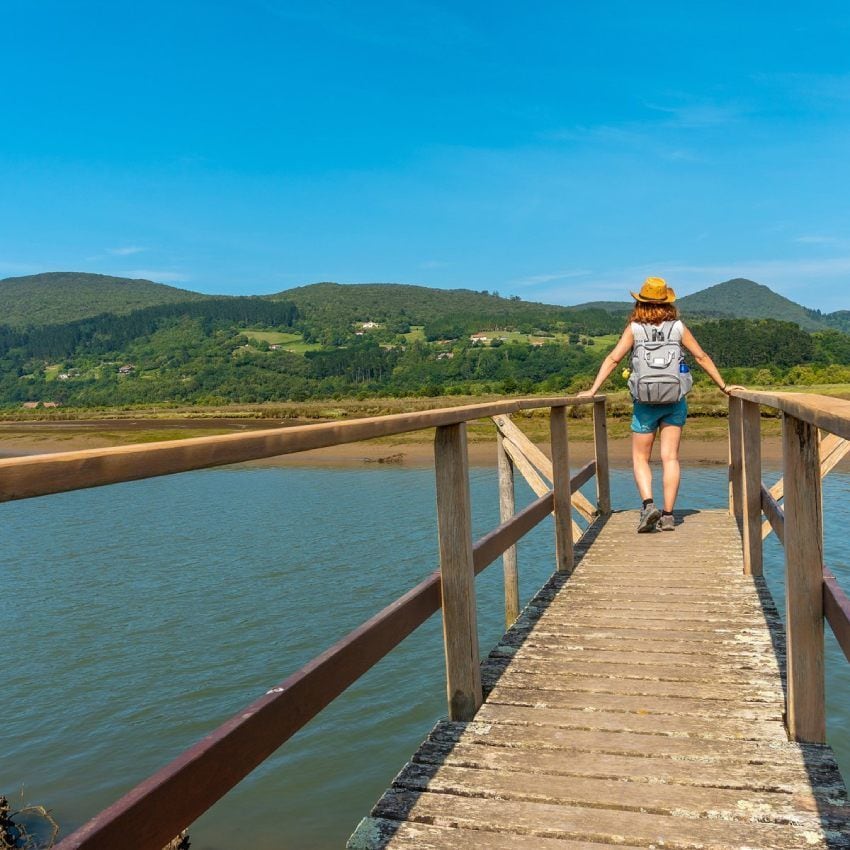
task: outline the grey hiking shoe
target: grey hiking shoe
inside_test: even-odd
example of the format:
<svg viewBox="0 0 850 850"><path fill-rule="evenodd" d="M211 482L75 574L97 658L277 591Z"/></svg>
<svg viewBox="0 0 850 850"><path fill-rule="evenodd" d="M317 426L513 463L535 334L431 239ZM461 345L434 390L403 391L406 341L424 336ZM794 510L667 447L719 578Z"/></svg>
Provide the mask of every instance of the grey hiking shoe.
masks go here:
<svg viewBox="0 0 850 850"><path fill-rule="evenodd" d="M637 529L638 533L654 532L661 516L661 511L656 507L654 503L649 503L646 507L642 508Z"/></svg>
<svg viewBox="0 0 850 850"><path fill-rule="evenodd" d="M675 531L675 526L673 514L667 515L662 514L661 518L658 523L658 529L661 531Z"/></svg>

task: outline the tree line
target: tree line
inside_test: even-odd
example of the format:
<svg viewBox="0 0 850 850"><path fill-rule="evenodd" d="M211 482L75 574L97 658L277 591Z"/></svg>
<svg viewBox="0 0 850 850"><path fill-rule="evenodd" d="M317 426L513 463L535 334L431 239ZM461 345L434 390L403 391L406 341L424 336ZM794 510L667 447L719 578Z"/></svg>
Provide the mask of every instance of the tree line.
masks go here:
<svg viewBox="0 0 850 850"><path fill-rule="evenodd" d="M570 392L589 387L606 349L575 333L568 341L551 340L541 345L510 341L490 346L473 344L465 333L450 341L409 341L390 331L387 342L380 334L355 336L351 327L345 329L345 343L299 354L253 342L247 327L298 331L303 320L294 304L249 298L212 300L149 308L124 316L101 317L27 331L0 328L0 404L50 400L77 406L113 406L164 403L228 404L352 396L469 395L498 392L524 394ZM729 380L744 383L802 383L850 381L850 336L834 330L809 334L790 322L740 319L694 324L692 330ZM614 390L626 386L618 369L607 385ZM695 368L697 382L707 379Z"/></svg>

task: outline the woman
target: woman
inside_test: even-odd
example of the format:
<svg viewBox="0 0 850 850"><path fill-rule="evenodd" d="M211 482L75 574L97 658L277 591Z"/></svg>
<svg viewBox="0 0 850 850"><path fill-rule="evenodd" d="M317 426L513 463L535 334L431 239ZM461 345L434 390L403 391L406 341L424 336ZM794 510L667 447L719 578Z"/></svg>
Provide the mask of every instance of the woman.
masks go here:
<svg viewBox="0 0 850 850"><path fill-rule="evenodd" d="M674 531L673 510L680 482L679 448L682 431L687 415L686 397L664 403L646 403L635 398L637 384L634 378L630 384L634 405L632 423L632 456L635 481L643 502L637 530L640 534L658 529L665 531ZM674 292L661 277L647 277L639 293L631 293L636 302L620 340L603 361L591 389L580 393L580 397L594 395L628 352L638 348L651 348L656 339L670 351L680 353L682 346L690 352L696 361L724 393L739 387L727 386L712 360L701 348L692 334L678 318ZM663 469L663 511L657 508L652 497L652 476L649 462L656 432L660 432L660 450ZM671 370L678 373L680 366L677 356ZM642 362L633 358L633 366L641 368ZM667 384L678 379L667 377ZM681 371L688 372L682 361ZM672 355L668 355L668 366Z"/></svg>

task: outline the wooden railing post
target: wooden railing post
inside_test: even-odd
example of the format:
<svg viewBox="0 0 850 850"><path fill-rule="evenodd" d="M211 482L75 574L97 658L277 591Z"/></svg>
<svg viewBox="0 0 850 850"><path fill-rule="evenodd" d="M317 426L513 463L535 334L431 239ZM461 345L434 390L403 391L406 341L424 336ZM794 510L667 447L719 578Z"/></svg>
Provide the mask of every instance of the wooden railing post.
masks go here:
<svg viewBox="0 0 850 850"><path fill-rule="evenodd" d="M597 502L598 511L602 515L609 515L611 511L610 483L607 432L606 403L604 399L594 401L593 409L594 435L596 467Z"/></svg>
<svg viewBox="0 0 850 850"><path fill-rule="evenodd" d="M740 528L743 514L742 495L742 428L741 424L742 414L742 399L730 397L728 415L729 443L729 510L731 515L735 516Z"/></svg>
<svg viewBox="0 0 850 850"><path fill-rule="evenodd" d="M497 430L497 451L500 518L501 523L505 523L515 515L514 464L505 450L503 435ZM512 545L503 554L505 617L506 628L510 627L519 615L519 595L516 545Z"/></svg>
<svg viewBox="0 0 850 850"><path fill-rule="evenodd" d="M450 720L467 721L472 719L482 702L475 591L466 429L465 422L437 427L435 437L436 486L444 640L446 660L448 705Z"/></svg>
<svg viewBox="0 0 850 850"><path fill-rule="evenodd" d="M572 509L569 464L569 454L566 407L552 407L550 415L550 435L553 472L554 512L556 539L556 561L558 573L571 573L574 566L574 559L572 529Z"/></svg>
<svg viewBox="0 0 850 850"><path fill-rule="evenodd" d="M761 489L761 437L759 404L745 400L742 404L742 494L743 520L742 525L744 574L757 576L762 574Z"/></svg>
<svg viewBox="0 0 850 850"><path fill-rule="evenodd" d="M784 412L783 417L783 445L785 492L784 514L785 518L786 610L787 636L787 719L789 735L796 741L819 743L825 742L825 710L823 598L823 552L821 486L817 427Z"/></svg>

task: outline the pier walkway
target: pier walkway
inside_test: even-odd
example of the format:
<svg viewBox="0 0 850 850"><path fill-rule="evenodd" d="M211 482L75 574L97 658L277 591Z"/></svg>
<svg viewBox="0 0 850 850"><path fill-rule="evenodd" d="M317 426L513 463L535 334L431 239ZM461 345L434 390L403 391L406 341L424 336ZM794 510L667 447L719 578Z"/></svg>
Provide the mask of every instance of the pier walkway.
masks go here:
<svg viewBox="0 0 850 850"><path fill-rule="evenodd" d="M352 684L439 610L443 626L448 721L440 722L349 840L351 850L473 848L544 850L598 850L609 847L681 850L803 850L807 848L850 848L850 812L843 783L827 741L823 630L827 622L846 657L850 660L850 601L824 563L821 480L850 450L850 401L805 394L735 391L729 401L729 510L684 512L674 533L635 534L636 513L611 513L605 397L504 399L473 405L184 440L0 460L0 502L167 475L433 428L439 569L274 686L147 778L136 776L128 757L126 794L61 840L56 850L161 850ZM500 524L478 540L473 539L466 424L489 422L496 427ZM516 543L551 516L554 529L554 575L526 607L520 608ZM506 635L484 661L479 647L475 576L499 559L503 564ZM761 413L762 409L782 418L783 478L768 489L761 479ZM781 620L762 579L762 538L775 532L785 551L785 613ZM575 470L569 457L574 418L592 425L593 459ZM549 417L548 454L530 440L519 425L529 416ZM537 498L519 510L515 505L515 471L524 478ZM580 488L595 480L595 503ZM325 515L315 520L334 531Z"/></svg>
<svg viewBox="0 0 850 850"><path fill-rule="evenodd" d="M440 721L349 841L349 849L521 848L601 850L605 847L712 848L781 848L850 847L850 815L840 774L828 746L790 742L783 723L785 654L783 626L762 578L743 575L740 535L734 518L725 511L702 511L678 517L676 532L636 535L637 512L622 512L596 522L576 547L577 567L571 577L557 574L534 598L482 667L486 700L470 723Z"/></svg>

